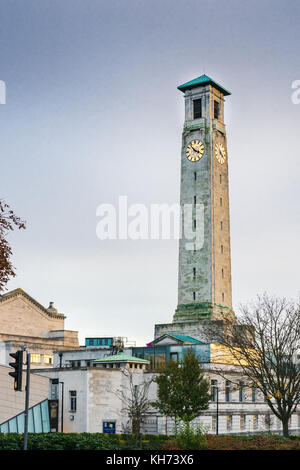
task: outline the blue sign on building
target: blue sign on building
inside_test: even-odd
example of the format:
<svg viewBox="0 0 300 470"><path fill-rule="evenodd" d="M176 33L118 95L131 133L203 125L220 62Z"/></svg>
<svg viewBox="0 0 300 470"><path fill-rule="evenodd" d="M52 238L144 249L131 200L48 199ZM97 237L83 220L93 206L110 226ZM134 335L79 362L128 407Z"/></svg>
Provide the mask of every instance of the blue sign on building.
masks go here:
<svg viewBox="0 0 300 470"><path fill-rule="evenodd" d="M116 431L116 422L114 421L110 421L108 422L103 422L103 433L115 433Z"/></svg>

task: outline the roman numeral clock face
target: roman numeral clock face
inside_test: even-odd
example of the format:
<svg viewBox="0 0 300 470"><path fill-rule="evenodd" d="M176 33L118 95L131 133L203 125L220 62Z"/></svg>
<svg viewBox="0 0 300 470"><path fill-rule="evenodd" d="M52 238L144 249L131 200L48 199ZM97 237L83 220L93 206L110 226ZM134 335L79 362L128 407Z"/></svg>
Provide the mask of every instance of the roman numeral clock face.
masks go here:
<svg viewBox="0 0 300 470"><path fill-rule="evenodd" d="M202 157L204 153L204 145L202 141L198 140L193 140L187 145L186 150L186 155L187 159L191 162L195 162L199 161Z"/></svg>
<svg viewBox="0 0 300 470"><path fill-rule="evenodd" d="M226 150L223 144L219 143L216 143L215 148L215 154L216 158L220 164L224 164L226 160Z"/></svg>

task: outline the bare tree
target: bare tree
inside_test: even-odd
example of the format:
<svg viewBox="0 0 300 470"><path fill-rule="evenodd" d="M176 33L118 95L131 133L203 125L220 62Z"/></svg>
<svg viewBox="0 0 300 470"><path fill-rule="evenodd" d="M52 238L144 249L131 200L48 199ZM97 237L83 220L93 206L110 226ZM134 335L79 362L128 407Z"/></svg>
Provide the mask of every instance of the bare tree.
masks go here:
<svg viewBox="0 0 300 470"><path fill-rule="evenodd" d="M294 301L283 298L271 297L265 294L251 304L241 307L241 313L235 325L224 318L224 330L217 341L227 348L220 348L220 363L224 362L221 356L230 354L235 363L240 366L241 372L246 381L246 387L254 387L261 391L274 415L278 417L282 424L284 437L289 435L288 424L292 414L296 411L300 395L299 353L300 349L300 306L299 301Z"/></svg>
<svg viewBox="0 0 300 470"><path fill-rule="evenodd" d="M136 374L125 367L122 372L124 376L126 384L122 389L115 392L116 396L120 399L123 405L123 411L129 418L131 422L131 430L138 440L141 433L141 425L146 416L149 415L151 407L151 402L149 398L149 390L150 386L153 381L153 377L152 376L137 383L134 378Z"/></svg>

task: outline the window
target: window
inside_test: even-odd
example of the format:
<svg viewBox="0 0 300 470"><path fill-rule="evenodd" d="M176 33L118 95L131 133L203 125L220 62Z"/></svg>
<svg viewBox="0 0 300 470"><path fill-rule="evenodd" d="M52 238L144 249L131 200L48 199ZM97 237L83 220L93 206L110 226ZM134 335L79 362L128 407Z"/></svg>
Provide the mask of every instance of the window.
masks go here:
<svg viewBox="0 0 300 470"><path fill-rule="evenodd" d="M224 278L224 269L222 267L222 278Z"/></svg>
<svg viewBox="0 0 300 470"><path fill-rule="evenodd" d="M196 269L194 266L193 271L193 277L196 277Z"/></svg>
<svg viewBox="0 0 300 470"><path fill-rule="evenodd" d="M224 252L224 248L222 244L221 246L221 254L225 253Z"/></svg>
<svg viewBox="0 0 300 470"><path fill-rule="evenodd" d="M170 354L170 359L171 359L175 362L179 361L178 360L178 354L177 352L173 352L171 353Z"/></svg>
<svg viewBox="0 0 300 470"><path fill-rule="evenodd" d="M225 398L226 402L230 402L231 400L231 387L232 389L231 385L232 385L230 381L228 380L226 380L225 387Z"/></svg>
<svg viewBox="0 0 300 470"><path fill-rule="evenodd" d="M217 420L216 416L212 416L212 431L216 431Z"/></svg>
<svg viewBox="0 0 300 470"><path fill-rule="evenodd" d="M196 200L196 196L194 196L194 202L195 206L197 202Z"/></svg>
<svg viewBox="0 0 300 470"><path fill-rule="evenodd" d="M195 99L197 100L193 100L193 115L194 119L197 119L202 117L202 100L200 99Z"/></svg>
<svg viewBox="0 0 300 470"><path fill-rule="evenodd" d="M253 415L253 429L258 429L258 415Z"/></svg>
<svg viewBox="0 0 300 470"><path fill-rule="evenodd" d="M220 200L220 205L222 208L222 202L223 202L221 197Z"/></svg>
<svg viewBox="0 0 300 470"><path fill-rule="evenodd" d="M239 384L239 401L242 402L243 402L245 398L244 389L244 382L240 381Z"/></svg>
<svg viewBox="0 0 300 470"><path fill-rule="evenodd" d="M196 182L197 178L197 174L198 173L194 172L194 179Z"/></svg>
<svg viewBox="0 0 300 470"><path fill-rule="evenodd" d="M40 354L32 353L30 356L30 362L33 363L41 363L41 356Z"/></svg>
<svg viewBox="0 0 300 470"><path fill-rule="evenodd" d="M241 430L245 430L246 428L246 415L241 415L240 418L240 428Z"/></svg>
<svg viewBox="0 0 300 470"><path fill-rule="evenodd" d="M196 230L196 219L194 219L194 227Z"/></svg>
<svg viewBox="0 0 300 470"><path fill-rule="evenodd" d="M193 292L193 300L196 300L196 292Z"/></svg>
<svg viewBox="0 0 300 470"><path fill-rule="evenodd" d="M221 220L220 225L221 230L223 230L223 222Z"/></svg>
<svg viewBox="0 0 300 470"><path fill-rule="evenodd" d="M227 415L227 420L226 418L227 424L227 430L231 430L232 428L232 415Z"/></svg>
<svg viewBox="0 0 300 470"><path fill-rule="evenodd" d="M257 391L255 387L252 387L252 402L254 402L254 404L257 400Z"/></svg>
<svg viewBox="0 0 300 470"><path fill-rule="evenodd" d="M214 117L215 119L219 119L220 109L220 103L218 101L214 100Z"/></svg>
<svg viewBox="0 0 300 470"><path fill-rule="evenodd" d="M217 400L218 391L217 387L218 385L218 381L216 380L211 380L211 401L216 402Z"/></svg>
<svg viewBox="0 0 300 470"><path fill-rule="evenodd" d="M44 357L44 364L53 364L53 355L51 355L45 354Z"/></svg>
<svg viewBox="0 0 300 470"><path fill-rule="evenodd" d="M70 411L75 412L77 409L77 392L75 391L69 391L70 405Z"/></svg>
<svg viewBox="0 0 300 470"><path fill-rule="evenodd" d="M222 182L222 175L220 173L220 185Z"/></svg>
<svg viewBox="0 0 300 470"><path fill-rule="evenodd" d="M225 296L223 292L222 294L222 302L226 301L225 300Z"/></svg>
<svg viewBox="0 0 300 470"><path fill-rule="evenodd" d="M58 391L59 383L58 379L51 379L50 392L52 401L53 400L57 400L58 398Z"/></svg>

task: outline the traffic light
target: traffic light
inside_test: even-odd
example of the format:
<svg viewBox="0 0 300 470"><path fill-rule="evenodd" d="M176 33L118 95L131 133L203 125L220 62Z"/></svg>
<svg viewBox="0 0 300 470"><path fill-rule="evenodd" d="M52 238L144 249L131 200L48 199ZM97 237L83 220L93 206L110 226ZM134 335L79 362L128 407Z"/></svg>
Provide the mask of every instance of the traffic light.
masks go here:
<svg viewBox="0 0 300 470"><path fill-rule="evenodd" d="M17 391L22 391L22 376L23 356L23 350L19 350L14 353L10 353L9 355L15 360L15 362L11 362L8 364L16 370L13 372L9 372L9 375L13 377L14 379L14 390Z"/></svg>

